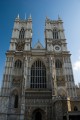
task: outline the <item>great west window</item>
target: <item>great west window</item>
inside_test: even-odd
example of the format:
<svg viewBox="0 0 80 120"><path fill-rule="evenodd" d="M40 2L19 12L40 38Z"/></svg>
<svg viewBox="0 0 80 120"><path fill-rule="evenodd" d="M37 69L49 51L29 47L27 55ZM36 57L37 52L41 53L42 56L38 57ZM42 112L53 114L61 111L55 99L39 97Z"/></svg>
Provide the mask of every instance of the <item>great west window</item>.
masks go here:
<svg viewBox="0 0 80 120"><path fill-rule="evenodd" d="M31 82L30 87L33 88L46 88L46 68L44 64L41 60L39 60L35 61L32 65L31 70Z"/></svg>

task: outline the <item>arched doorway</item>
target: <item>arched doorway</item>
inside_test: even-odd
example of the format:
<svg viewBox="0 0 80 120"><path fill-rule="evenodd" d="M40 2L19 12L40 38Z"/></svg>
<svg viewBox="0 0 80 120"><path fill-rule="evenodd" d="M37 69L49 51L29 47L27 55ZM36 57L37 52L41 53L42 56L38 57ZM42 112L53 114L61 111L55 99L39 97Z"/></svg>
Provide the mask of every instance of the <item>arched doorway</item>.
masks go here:
<svg viewBox="0 0 80 120"><path fill-rule="evenodd" d="M41 112L37 111L35 115L35 120L42 120L42 116Z"/></svg>
<svg viewBox="0 0 80 120"><path fill-rule="evenodd" d="M32 120L43 120L45 117L44 111L40 109L37 109L33 111L32 116Z"/></svg>

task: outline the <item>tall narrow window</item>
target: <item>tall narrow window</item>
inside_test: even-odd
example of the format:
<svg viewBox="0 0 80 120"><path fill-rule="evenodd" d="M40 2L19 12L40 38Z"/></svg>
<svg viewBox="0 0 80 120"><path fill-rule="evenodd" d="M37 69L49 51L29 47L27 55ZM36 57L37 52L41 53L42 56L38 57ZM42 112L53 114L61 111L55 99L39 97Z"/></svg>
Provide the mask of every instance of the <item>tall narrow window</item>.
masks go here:
<svg viewBox="0 0 80 120"><path fill-rule="evenodd" d="M58 39L58 32L55 28L53 31L53 39Z"/></svg>
<svg viewBox="0 0 80 120"><path fill-rule="evenodd" d="M24 28L21 28L19 35L19 39L24 39L25 32Z"/></svg>
<svg viewBox="0 0 80 120"><path fill-rule="evenodd" d="M22 66L22 64L21 59L20 61L19 59L15 61L15 68L21 68Z"/></svg>
<svg viewBox="0 0 80 120"><path fill-rule="evenodd" d="M55 63L55 67L58 68L62 68L62 64L60 60L58 58Z"/></svg>
<svg viewBox="0 0 80 120"><path fill-rule="evenodd" d="M18 95L15 95L14 102L14 108L18 108Z"/></svg>
<svg viewBox="0 0 80 120"><path fill-rule="evenodd" d="M43 62L39 60L38 60L34 62L31 68L31 86L30 84L31 88L46 88L46 68Z"/></svg>

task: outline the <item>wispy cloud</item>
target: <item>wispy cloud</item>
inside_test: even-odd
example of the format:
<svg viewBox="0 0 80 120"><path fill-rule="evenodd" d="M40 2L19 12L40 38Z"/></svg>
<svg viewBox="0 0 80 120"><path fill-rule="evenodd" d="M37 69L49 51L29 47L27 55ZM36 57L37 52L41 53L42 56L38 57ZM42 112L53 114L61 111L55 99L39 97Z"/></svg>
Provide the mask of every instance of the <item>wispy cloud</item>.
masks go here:
<svg viewBox="0 0 80 120"><path fill-rule="evenodd" d="M79 71L80 69L80 55L79 58L73 65L73 69L76 71Z"/></svg>

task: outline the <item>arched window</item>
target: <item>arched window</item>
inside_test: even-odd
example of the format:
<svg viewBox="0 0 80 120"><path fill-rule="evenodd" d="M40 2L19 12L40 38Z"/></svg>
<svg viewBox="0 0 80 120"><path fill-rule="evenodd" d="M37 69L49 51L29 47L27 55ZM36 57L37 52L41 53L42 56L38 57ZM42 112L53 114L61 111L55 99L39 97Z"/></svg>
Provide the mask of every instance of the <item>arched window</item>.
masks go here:
<svg viewBox="0 0 80 120"><path fill-rule="evenodd" d="M14 108L18 108L18 95L15 95L14 98Z"/></svg>
<svg viewBox="0 0 80 120"><path fill-rule="evenodd" d="M58 32L55 28L53 31L53 39L58 39Z"/></svg>
<svg viewBox="0 0 80 120"><path fill-rule="evenodd" d="M30 87L33 88L46 88L46 68L43 62L39 60L38 60L34 62L31 68L31 83Z"/></svg>
<svg viewBox="0 0 80 120"><path fill-rule="evenodd" d="M19 39L24 39L25 32L24 28L21 28L19 35Z"/></svg>
<svg viewBox="0 0 80 120"><path fill-rule="evenodd" d="M55 67L58 68L62 68L62 64L60 60L58 58L55 63Z"/></svg>
<svg viewBox="0 0 80 120"><path fill-rule="evenodd" d="M20 61L19 59L15 61L15 68L21 68L22 66L22 64L21 59Z"/></svg>

